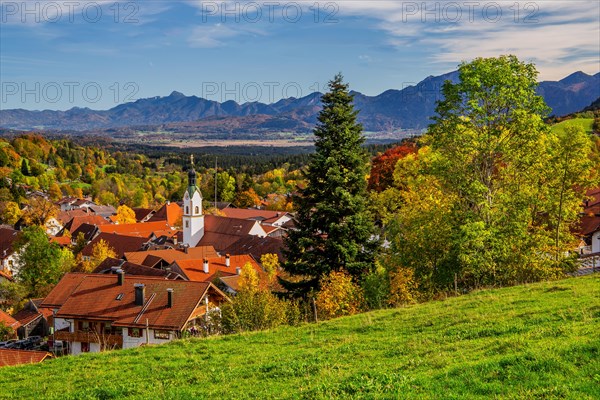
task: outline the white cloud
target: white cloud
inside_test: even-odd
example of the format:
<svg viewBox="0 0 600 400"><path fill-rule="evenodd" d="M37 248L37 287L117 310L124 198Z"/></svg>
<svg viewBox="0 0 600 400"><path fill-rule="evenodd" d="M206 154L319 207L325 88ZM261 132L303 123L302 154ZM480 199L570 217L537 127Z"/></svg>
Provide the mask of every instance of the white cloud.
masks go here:
<svg viewBox="0 0 600 400"><path fill-rule="evenodd" d="M188 42L191 47L204 48L212 48L226 45L226 40L242 35L264 35L264 32L258 29L251 29L247 27L239 26L235 27L239 29L234 29L225 24L218 23L211 25L202 25L194 27L191 34L188 38Z"/></svg>
<svg viewBox="0 0 600 400"><path fill-rule="evenodd" d="M407 46L426 46L430 55L429 61L445 69L476 57L497 56L501 54L515 54L522 59L535 62L539 71L541 79L559 79L576 70L595 73L600 69L600 2L592 0L558 1L460 2L357 1L342 1L338 2L340 16L370 17L379 21L376 28L387 32L389 44L401 50Z"/></svg>

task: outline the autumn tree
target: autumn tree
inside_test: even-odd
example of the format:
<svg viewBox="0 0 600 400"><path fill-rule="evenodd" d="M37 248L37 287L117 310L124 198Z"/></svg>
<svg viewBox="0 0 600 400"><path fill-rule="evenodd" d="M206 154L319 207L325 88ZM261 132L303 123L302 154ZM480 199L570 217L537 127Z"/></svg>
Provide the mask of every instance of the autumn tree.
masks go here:
<svg viewBox="0 0 600 400"><path fill-rule="evenodd" d="M57 206L52 202L40 196L31 196L28 201L28 205L23 213L23 219L27 225L31 225L44 226L49 219L57 217L59 210Z"/></svg>
<svg viewBox="0 0 600 400"><path fill-rule="evenodd" d="M297 207L295 222L297 229L290 231L285 241L287 259L283 268L298 279L282 282L287 288L298 293L306 293L312 288L318 288L321 277L342 268L355 278L372 269L378 243L373 239L374 225L370 214L367 209L367 181L368 157L360 146L364 141L362 126L355 121L358 113L353 107L353 98L343 80L340 73L329 84L329 92L322 96L323 108L318 117L319 122L314 131L315 139L315 152L311 157L306 174L307 184L294 201Z"/></svg>
<svg viewBox="0 0 600 400"><path fill-rule="evenodd" d="M136 220L135 213L131 208L125 205L120 205L117 209L117 223L120 224L132 224L137 222Z"/></svg>
<svg viewBox="0 0 600 400"><path fill-rule="evenodd" d="M444 98L436 108L437 115L423 142L429 153L426 163L419 151L419 174L409 181L402 194L403 205L398 213L396 226L389 230L390 249L389 256L398 266L411 268L423 291L447 290L457 284L461 291L486 285L506 285L558 276L565 271L564 254L569 239L568 228L573 223L590 175L589 146L582 137L572 137L570 142L557 140L543 120L549 110L541 97L536 94L537 72L533 64L523 63L513 56L502 56L497 58L480 58L459 66L459 83L446 82L443 87Z"/></svg>
<svg viewBox="0 0 600 400"><path fill-rule="evenodd" d="M261 264L267 273L271 282L277 274L278 270L280 266L279 257L275 254L271 253L267 253L260 256L262 257L260 259Z"/></svg>
<svg viewBox="0 0 600 400"><path fill-rule="evenodd" d="M4 223L10 225L14 225L21 217L22 213L20 208L16 202L10 201L0 202L0 220Z"/></svg>
<svg viewBox="0 0 600 400"><path fill-rule="evenodd" d="M82 268L84 272L91 272L107 258L116 258L116 253L113 248L109 246L107 242L101 239L92 247L92 254L90 260L82 262Z"/></svg>
<svg viewBox="0 0 600 400"><path fill-rule="evenodd" d="M352 277L341 269L340 271L332 271L321 279L320 285L321 289L317 295L315 303L318 310L319 318L323 318L328 319L348 315L352 315L361 311L364 306L364 298L362 290L357 284L353 282Z"/></svg>
<svg viewBox="0 0 600 400"><path fill-rule="evenodd" d="M277 298L268 289L259 287L259 276L250 263L246 263L242 268L240 275L238 285L239 289L231 303L226 303L221 306L223 330L227 333L241 332L245 331L268 329L284 324L297 322L298 309L295 303Z"/></svg>
<svg viewBox="0 0 600 400"><path fill-rule="evenodd" d="M53 182L50 186L48 193L51 199L55 201L60 200L62 197L62 192L59 185L55 182Z"/></svg>
<svg viewBox="0 0 600 400"><path fill-rule="evenodd" d="M381 192L393 185L393 173L398 160L408 155L416 152L416 146L414 142L407 142L397 146L396 146L373 158L368 184L368 189Z"/></svg>
<svg viewBox="0 0 600 400"><path fill-rule="evenodd" d="M248 190L244 191L237 195L235 201L235 205L240 208L248 208L260 206L261 200L252 187L248 189Z"/></svg>
<svg viewBox="0 0 600 400"><path fill-rule="evenodd" d="M15 276L18 283L22 284L27 293L28 297L42 297L46 295L52 287L59 281L63 274L72 269L74 265L74 258L72 253L67 249L61 249L58 244L49 241L43 229L38 226L32 226L24 229L15 243L15 250L18 256L17 257Z"/></svg>

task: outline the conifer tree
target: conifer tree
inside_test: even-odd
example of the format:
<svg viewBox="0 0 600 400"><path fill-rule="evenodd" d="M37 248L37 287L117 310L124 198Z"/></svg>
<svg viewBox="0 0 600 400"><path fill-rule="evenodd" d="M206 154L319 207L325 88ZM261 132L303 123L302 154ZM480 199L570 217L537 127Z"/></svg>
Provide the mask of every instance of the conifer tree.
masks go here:
<svg viewBox="0 0 600 400"><path fill-rule="evenodd" d="M367 179L369 157L360 146L364 141L362 126L355 121L358 113L353 106L353 98L340 73L329 84L329 92L322 96L323 108L318 117L319 122L314 131L316 152L312 156L306 173L307 185L294 200L298 207L295 222L297 230L291 230L286 240L286 261L283 268L293 277L281 283L287 288L299 294L318 287L320 278L334 270L343 269L356 278L373 267L377 241L373 239L374 225L367 208Z"/></svg>

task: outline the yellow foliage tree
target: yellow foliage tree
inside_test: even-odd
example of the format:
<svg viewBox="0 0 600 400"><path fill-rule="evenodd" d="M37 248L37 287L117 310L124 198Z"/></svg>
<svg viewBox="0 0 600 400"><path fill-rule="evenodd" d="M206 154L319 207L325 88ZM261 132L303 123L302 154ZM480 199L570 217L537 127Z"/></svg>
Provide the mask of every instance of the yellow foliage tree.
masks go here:
<svg viewBox="0 0 600 400"><path fill-rule="evenodd" d="M4 223L10 225L14 225L18 221L22 214L21 210L16 202L8 201L0 203L0 219Z"/></svg>
<svg viewBox="0 0 600 400"><path fill-rule="evenodd" d="M27 225L33 225L44 226L48 220L57 216L59 211L56 205L50 201L40 196L34 196L29 199L27 208L23 214L23 217Z"/></svg>
<svg viewBox="0 0 600 400"><path fill-rule="evenodd" d="M109 246L107 242L103 240L101 240L93 246L92 251L91 260L82 262L82 268L84 272L91 272L107 258L111 257L112 258L116 258L116 253L113 248Z"/></svg>
<svg viewBox="0 0 600 400"><path fill-rule="evenodd" d="M59 185L55 182L50 186L48 193L49 193L51 199L55 201L61 199L62 197L62 192Z"/></svg>
<svg viewBox="0 0 600 400"><path fill-rule="evenodd" d="M271 282L277 274L277 272L280 266L278 257L276 254L268 253L262 255L260 259L261 264L267 273Z"/></svg>
<svg viewBox="0 0 600 400"><path fill-rule="evenodd" d="M342 270L338 271L333 271L328 275L322 278L320 283L321 289L316 298L315 303L319 313L319 317L327 319L348 315L352 315L361 311L364 306L364 297L362 289L352 281L352 277L346 272Z"/></svg>
<svg viewBox="0 0 600 400"><path fill-rule="evenodd" d="M120 224L129 224L136 223L136 220L135 213L132 209L125 205L122 205L117 208L117 223Z"/></svg>
<svg viewBox="0 0 600 400"><path fill-rule="evenodd" d="M240 291L253 292L257 291L259 286L259 279L258 274L249 262L246 262L242 268L240 273L239 284Z"/></svg>
<svg viewBox="0 0 600 400"><path fill-rule="evenodd" d="M398 267L395 271L390 273L390 292L389 303L393 306L398 306L404 304L415 303L415 295L418 285L414 278L414 271L408 268Z"/></svg>

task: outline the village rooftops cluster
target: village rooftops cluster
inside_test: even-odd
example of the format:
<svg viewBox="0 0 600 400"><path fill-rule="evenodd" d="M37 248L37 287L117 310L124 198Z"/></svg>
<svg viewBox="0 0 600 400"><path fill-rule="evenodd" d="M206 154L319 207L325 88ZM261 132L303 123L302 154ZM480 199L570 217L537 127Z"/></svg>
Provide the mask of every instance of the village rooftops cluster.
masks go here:
<svg viewBox="0 0 600 400"><path fill-rule="evenodd" d="M156 210L134 208L136 223L118 225L115 209L96 205L89 199L65 198L57 203L61 211L46 228L51 240L62 246L84 245L81 254L84 261L91 260L98 244L103 241L116 255L101 262L92 273L67 273L44 299L30 300L25 307L10 320L20 338L32 335L53 337L57 343L63 342L69 354L99 351L109 348L125 348L168 341L181 336L184 331L197 329L211 308L216 309L239 290L240 275L244 267L249 267L258 275L260 286L278 289L259 262L264 254L274 253L282 260L283 235L293 217L287 212L235 209L227 203L218 216L203 214L202 196L195 184L195 171L189 173L190 181L182 203L169 202ZM1 272L10 280L18 273L18 258L13 245L19 232L10 228L0 228L0 251L4 251Z"/></svg>

